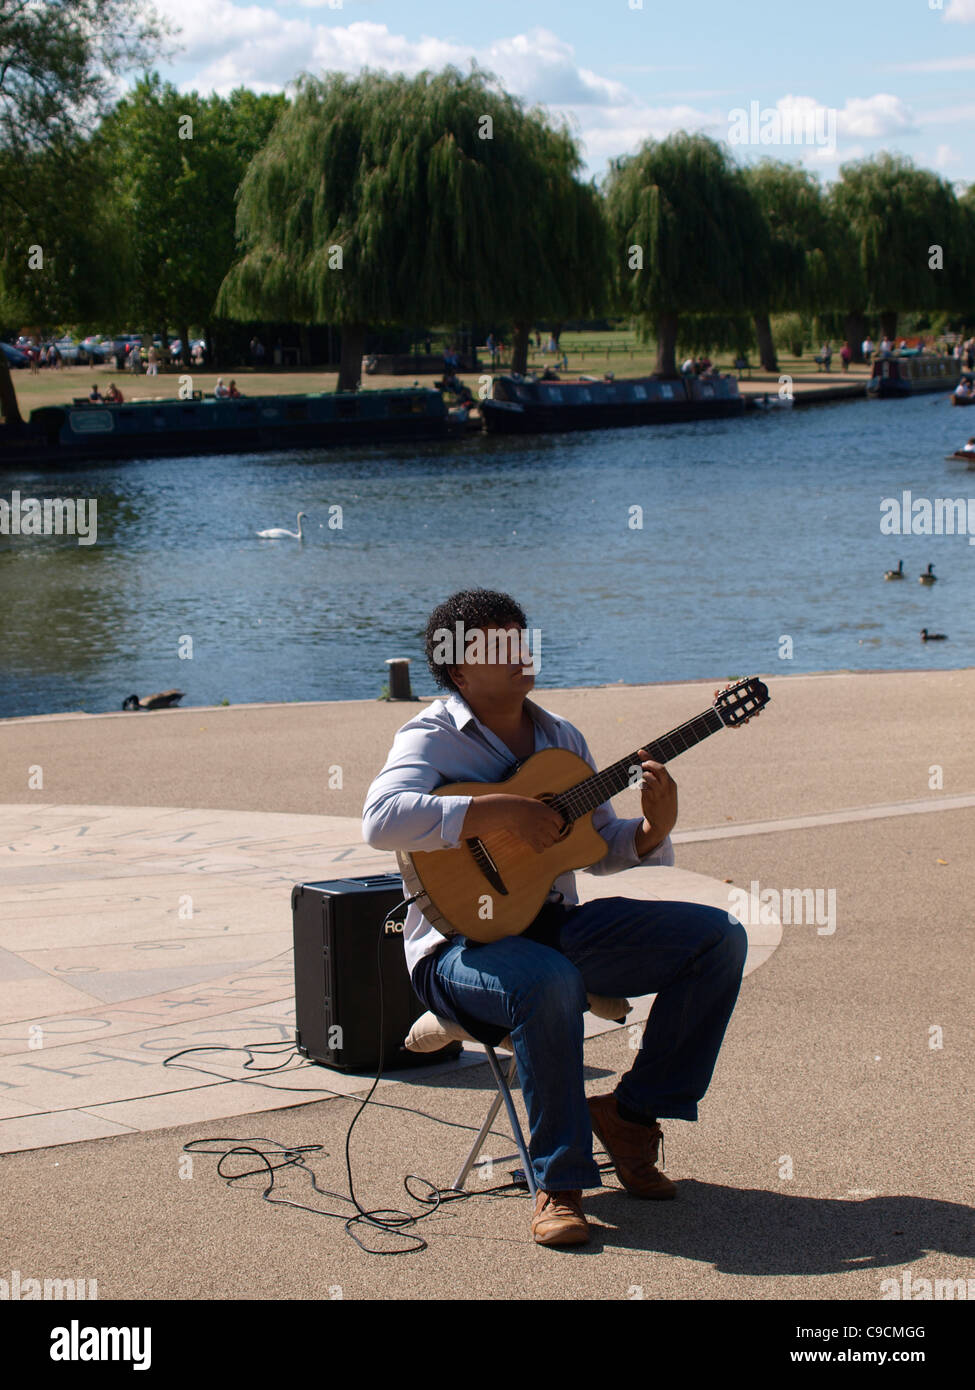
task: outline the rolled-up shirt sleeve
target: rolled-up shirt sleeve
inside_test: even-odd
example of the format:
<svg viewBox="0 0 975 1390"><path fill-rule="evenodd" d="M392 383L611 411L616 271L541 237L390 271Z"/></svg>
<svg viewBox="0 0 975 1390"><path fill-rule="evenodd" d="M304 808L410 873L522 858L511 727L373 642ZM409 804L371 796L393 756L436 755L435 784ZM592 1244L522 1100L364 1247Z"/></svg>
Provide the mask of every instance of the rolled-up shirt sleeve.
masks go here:
<svg viewBox="0 0 975 1390"><path fill-rule="evenodd" d="M368 790L363 810L362 826L364 839L372 848L394 851L432 851L460 846L462 826L472 799L468 796L436 796L431 793L445 781L429 759L428 739L422 730L411 729L397 734L387 762Z"/></svg>

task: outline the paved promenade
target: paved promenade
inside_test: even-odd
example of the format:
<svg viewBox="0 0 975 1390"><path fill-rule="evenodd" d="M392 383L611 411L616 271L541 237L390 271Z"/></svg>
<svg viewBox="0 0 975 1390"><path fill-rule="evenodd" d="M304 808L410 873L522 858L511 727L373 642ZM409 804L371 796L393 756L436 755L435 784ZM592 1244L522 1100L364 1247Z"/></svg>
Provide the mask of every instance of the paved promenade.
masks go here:
<svg viewBox="0 0 975 1390"><path fill-rule="evenodd" d="M203 1073L161 1067L162 1058L186 1046L268 1042L286 1056L293 1026L290 884L392 867L391 858L362 845L356 818L395 729L419 706L355 701L0 721L0 1231L0 1276L97 1278L100 1298L324 1298L547 1298L628 1299L880 1298L884 1278L975 1279L971 1107L975 792L975 670L796 677L767 673L773 704L746 729L717 734L670 765L680 790L676 872L666 883L639 869L612 881L579 876L589 895L616 891L719 896L739 888L764 895L765 921L753 898L748 972L698 1124L665 1122L667 1172L681 1187L676 1203L641 1203L623 1193L611 1172L585 1199L596 1239L579 1251L544 1250L530 1242L528 1196L485 1194L447 1204L418 1227L430 1248L392 1260L364 1254L335 1221L262 1202L263 1176L226 1187L211 1155L182 1155L188 1140L219 1135L323 1146L308 1158L321 1189L346 1194L345 1135L367 1080L292 1062L283 1074L256 1078L242 1051L202 1056ZM448 1185L493 1091L489 1070L472 1048L460 1064L386 1080L352 1133L354 1190L364 1206L418 1209L401 1186L408 1172ZM537 700L582 727L601 766L708 706L724 672L708 683L536 692ZM604 1092L632 1059L627 1028L595 1027L587 1043L587 1090ZM312 1191L306 1172L281 1172L275 1195L348 1216L352 1207ZM812 890L815 914L789 921L789 890ZM500 1160L514 1148L500 1118L484 1152ZM620 814L633 814L632 793L615 800Z"/></svg>

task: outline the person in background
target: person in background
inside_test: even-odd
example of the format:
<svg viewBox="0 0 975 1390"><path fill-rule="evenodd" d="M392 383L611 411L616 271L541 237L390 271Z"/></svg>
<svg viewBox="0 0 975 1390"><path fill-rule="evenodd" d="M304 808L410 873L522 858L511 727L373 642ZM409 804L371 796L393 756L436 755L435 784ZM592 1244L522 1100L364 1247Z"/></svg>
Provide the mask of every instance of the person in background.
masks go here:
<svg viewBox="0 0 975 1390"><path fill-rule="evenodd" d="M240 398L241 394L236 384L235 380L232 379L229 385L228 392L228 396L233 399Z"/></svg>
<svg viewBox="0 0 975 1390"><path fill-rule="evenodd" d="M968 442L963 447L963 452L968 452L975 453L975 436L969 438Z"/></svg>
<svg viewBox="0 0 975 1390"><path fill-rule="evenodd" d="M105 396L105 401L111 403L122 403L124 399L123 395L114 382L111 383Z"/></svg>
<svg viewBox="0 0 975 1390"><path fill-rule="evenodd" d="M158 356L156 350L155 345L151 344L148 350L147 359L147 375L158 375Z"/></svg>
<svg viewBox="0 0 975 1390"><path fill-rule="evenodd" d="M874 352L874 345L869 333L863 341L861 349L865 363L869 366Z"/></svg>
<svg viewBox="0 0 975 1390"><path fill-rule="evenodd" d="M844 342L841 349L840 353L842 365L842 369L844 372L848 371L852 355L852 351L848 342Z"/></svg>
<svg viewBox="0 0 975 1390"><path fill-rule="evenodd" d="M218 377L214 390L214 397L218 399L228 398L230 395L230 391L223 381L223 377Z"/></svg>
<svg viewBox="0 0 975 1390"><path fill-rule="evenodd" d="M88 397L89 401L94 403L103 401L103 398L99 390L97 382L95 382L92 387Z"/></svg>

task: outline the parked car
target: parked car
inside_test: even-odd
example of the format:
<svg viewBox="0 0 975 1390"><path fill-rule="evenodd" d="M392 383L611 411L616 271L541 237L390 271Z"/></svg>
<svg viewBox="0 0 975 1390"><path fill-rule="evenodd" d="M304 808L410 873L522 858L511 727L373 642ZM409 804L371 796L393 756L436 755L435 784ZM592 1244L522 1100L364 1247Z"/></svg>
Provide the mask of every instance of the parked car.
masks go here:
<svg viewBox="0 0 975 1390"><path fill-rule="evenodd" d="M78 365L81 359L81 352L79 343L68 337L53 341L64 365Z"/></svg>
<svg viewBox="0 0 975 1390"><path fill-rule="evenodd" d="M111 341L105 344L105 348L109 355L115 358L117 369L122 369L128 361L131 350L135 347L141 350L143 340L141 335L133 334L121 334L116 336Z"/></svg>
<svg viewBox="0 0 975 1390"><path fill-rule="evenodd" d="M79 343L79 357L82 364L93 362L97 364L105 362L111 354L111 343L103 339L98 335L90 335Z"/></svg>
<svg viewBox="0 0 975 1390"><path fill-rule="evenodd" d="M11 368L24 368L29 366L29 359L26 353L22 351L17 347L6 343L0 343L0 349L7 360L8 364Z"/></svg>

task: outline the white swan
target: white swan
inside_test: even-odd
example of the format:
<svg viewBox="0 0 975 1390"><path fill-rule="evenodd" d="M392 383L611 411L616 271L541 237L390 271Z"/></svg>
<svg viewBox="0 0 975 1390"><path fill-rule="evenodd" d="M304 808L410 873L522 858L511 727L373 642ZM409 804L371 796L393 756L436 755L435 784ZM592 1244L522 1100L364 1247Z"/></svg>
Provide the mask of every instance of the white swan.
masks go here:
<svg viewBox="0 0 975 1390"><path fill-rule="evenodd" d="M297 519L298 531L294 532L284 528L271 528L257 533L259 538L274 539L279 539L290 538L299 540L303 540L301 521L307 514L300 511L297 515Z"/></svg>

